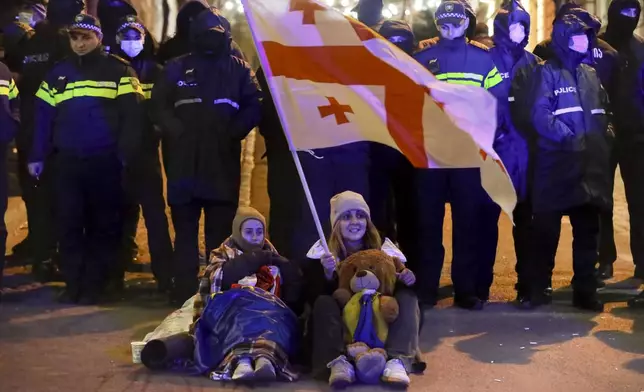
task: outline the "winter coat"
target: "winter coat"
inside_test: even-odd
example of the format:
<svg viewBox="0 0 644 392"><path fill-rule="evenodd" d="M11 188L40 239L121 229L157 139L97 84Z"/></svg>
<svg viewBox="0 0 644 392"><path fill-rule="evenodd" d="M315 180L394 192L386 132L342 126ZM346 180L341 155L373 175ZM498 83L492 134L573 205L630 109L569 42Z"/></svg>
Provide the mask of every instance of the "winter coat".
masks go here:
<svg viewBox="0 0 644 392"><path fill-rule="evenodd" d="M614 89L615 78L619 68L618 55L617 51L605 41L596 37L601 27L601 21L580 6L573 3L566 3L561 7L556 16L556 19L561 19L564 15L569 14L575 15L592 30L591 36L589 38L589 47L588 54L584 59L584 63L589 65L595 69L604 88L612 101ZM545 61L555 57L552 39L548 38L540 43L534 48L533 53L540 58Z"/></svg>
<svg viewBox="0 0 644 392"><path fill-rule="evenodd" d="M490 50L494 62L503 80L499 88L498 97L498 111L499 115L498 128L494 148L499 155L509 173L520 201L527 198L528 188L528 164L529 152L525 132L517 128L511 117L510 110L510 105L514 104L515 98L511 91L513 81L520 85L525 85L525 81L532 73L540 59L524 49L528 42L528 34L520 45L512 42L509 36L509 26L515 23L523 24L526 32L530 32L530 16L518 2L512 2L499 10L494 21L494 45Z"/></svg>
<svg viewBox="0 0 644 392"><path fill-rule="evenodd" d="M608 14L608 23L606 32L599 36L615 48L619 54L619 68L611 96L615 127L618 138L623 139L625 143L634 142L644 146L644 82L643 78L644 66L644 39L633 32L639 18L641 7L637 0L615 0L610 3ZM619 13L625 8L634 8L638 11L636 18L627 18Z"/></svg>
<svg viewBox="0 0 644 392"><path fill-rule="evenodd" d="M169 62L152 89L152 114L154 122L161 128L164 165L167 177L167 195L169 204L187 204L194 198L223 202L237 203L239 195L241 142L258 123L261 113L261 94L253 73L247 63L231 54L228 45L219 53L192 53ZM203 19L199 18L192 23L196 35L218 26L223 26L225 19L217 13L206 12ZM230 32L226 30L227 39L231 41Z"/></svg>
<svg viewBox="0 0 644 392"><path fill-rule="evenodd" d="M566 15L555 22L552 35L556 57L538 66L530 91L533 101L531 117L536 133L536 151L532 200L534 212L564 211L580 205L591 204L601 207L610 207L612 202L609 169L609 152L610 142L608 102L607 96L594 69L583 63L584 55L573 51L568 47L571 35L593 33L582 21L573 15Z"/></svg>

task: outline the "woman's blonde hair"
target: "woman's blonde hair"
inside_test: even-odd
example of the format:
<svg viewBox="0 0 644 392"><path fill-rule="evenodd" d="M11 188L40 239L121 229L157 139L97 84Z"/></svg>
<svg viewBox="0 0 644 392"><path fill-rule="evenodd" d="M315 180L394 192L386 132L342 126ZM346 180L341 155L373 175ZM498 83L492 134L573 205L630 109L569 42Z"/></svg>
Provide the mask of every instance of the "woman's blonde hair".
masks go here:
<svg viewBox="0 0 644 392"><path fill-rule="evenodd" d="M339 261L343 261L348 256L341 231L339 221L333 228L328 242L329 250ZM369 217L367 219L367 228L362 240L362 250L367 250L374 249L379 250L382 246L381 236Z"/></svg>

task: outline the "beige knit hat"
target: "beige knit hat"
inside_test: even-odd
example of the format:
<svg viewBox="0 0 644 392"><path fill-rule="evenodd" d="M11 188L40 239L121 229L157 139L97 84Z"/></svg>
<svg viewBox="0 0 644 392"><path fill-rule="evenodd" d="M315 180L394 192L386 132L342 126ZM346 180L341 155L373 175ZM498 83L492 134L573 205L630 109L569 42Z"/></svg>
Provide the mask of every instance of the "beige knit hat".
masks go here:
<svg viewBox="0 0 644 392"><path fill-rule="evenodd" d="M333 228L341 215L350 210L360 210L367 214L370 220L370 209L362 195L352 191L345 191L332 197L330 201L331 213L331 224Z"/></svg>
<svg viewBox="0 0 644 392"><path fill-rule="evenodd" d="M266 236L266 221L264 216L260 212L255 209L251 207L242 206L238 208L238 209L235 217L233 221L232 230L232 236L234 241L240 246L241 246L243 251L247 251L258 247L246 242L241 234L241 228L244 222L250 219L255 219L261 222L264 227L265 234Z"/></svg>

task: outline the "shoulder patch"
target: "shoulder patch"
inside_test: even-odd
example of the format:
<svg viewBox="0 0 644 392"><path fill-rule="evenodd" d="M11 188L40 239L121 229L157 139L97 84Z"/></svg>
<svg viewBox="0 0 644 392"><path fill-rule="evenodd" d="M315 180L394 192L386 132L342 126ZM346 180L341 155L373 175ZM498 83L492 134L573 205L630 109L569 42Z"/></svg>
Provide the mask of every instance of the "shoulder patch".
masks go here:
<svg viewBox="0 0 644 392"><path fill-rule="evenodd" d="M433 37L435 38L431 38L423 40L419 42L419 47L420 49L424 49L436 45L440 39L439 37Z"/></svg>
<svg viewBox="0 0 644 392"><path fill-rule="evenodd" d="M112 58L126 65L130 65L130 62L127 60L114 54L110 53L108 55L109 58Z"/></svg>
<svg viewBox="0 0 644 392"><path fill-rule="evenodd" d="M487 51L489 52L490 48L485 45L479 42L472 40L468 40L468 43L472 46L482 50Z"/></svg>

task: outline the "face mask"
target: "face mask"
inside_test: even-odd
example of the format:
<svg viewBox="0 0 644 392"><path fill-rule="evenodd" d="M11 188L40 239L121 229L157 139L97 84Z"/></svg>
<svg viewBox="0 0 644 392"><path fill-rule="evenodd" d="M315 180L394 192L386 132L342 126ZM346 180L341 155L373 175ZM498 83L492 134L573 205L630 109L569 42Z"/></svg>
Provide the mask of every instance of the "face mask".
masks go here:
<svg viewBox="0 0 644 392"><path fill-rule="evenodd" d="M574 51L580 53L585 53L588 51L589 43L587 35L583 34L581 35L576 35L571 37L570 39L569 48Z"/></svg>
<svg viewBox="0 0 644 392"><path fill-rule="evenodd" d="M526 35L525 32L525 28L523 24L519 23L515 23L509 26L509 36L512 42L516 43L517 44L522 44L524 40Z"/></svg>
<svg viewBox="0 0 644 392"><path fill-rule="evenodd" d="M439 29L441 37L447 40L453 40L464 36L466 32L468 25L467 21L460 26L455 26L449 23L441 25Z"/></svg>
<svg viewBox="0 0 644 392"><path fill-rule="evenodd" d="M144 47L144 40L125 40L120 42L120 46L123 51L128 57L133 58L137 57L140 54Z"/></svg>

